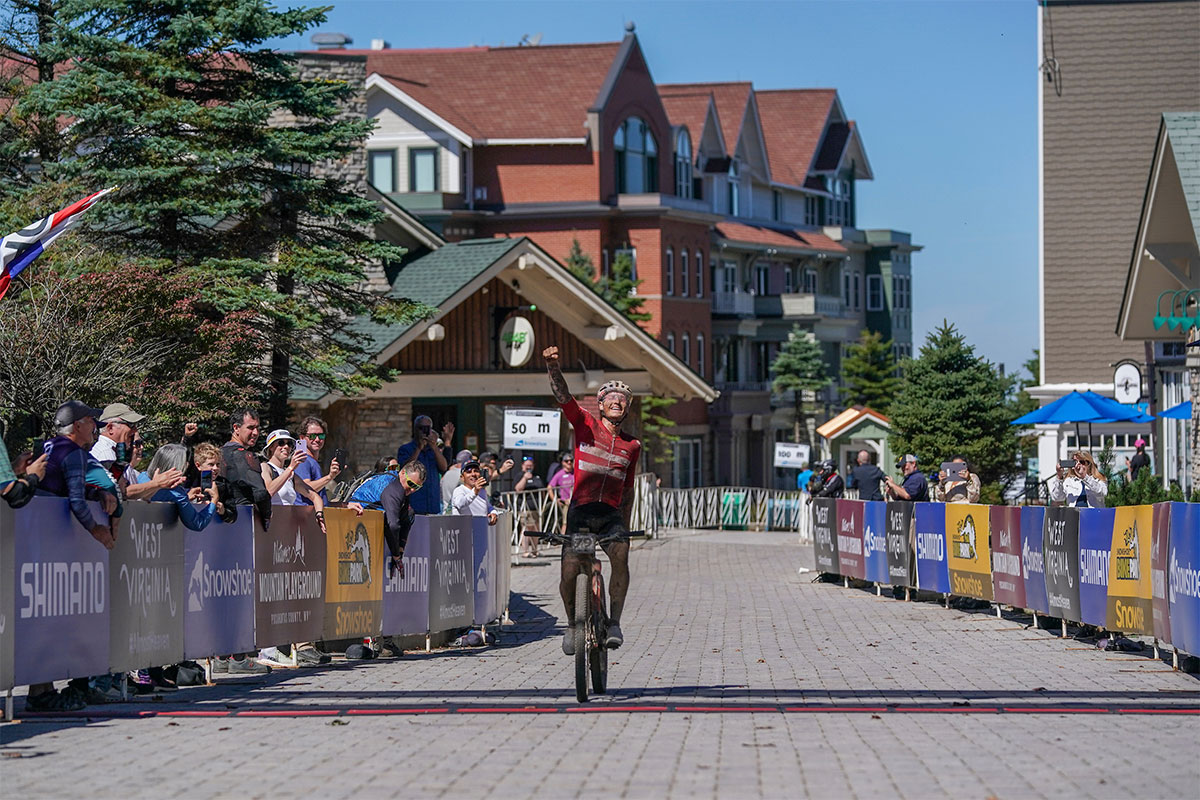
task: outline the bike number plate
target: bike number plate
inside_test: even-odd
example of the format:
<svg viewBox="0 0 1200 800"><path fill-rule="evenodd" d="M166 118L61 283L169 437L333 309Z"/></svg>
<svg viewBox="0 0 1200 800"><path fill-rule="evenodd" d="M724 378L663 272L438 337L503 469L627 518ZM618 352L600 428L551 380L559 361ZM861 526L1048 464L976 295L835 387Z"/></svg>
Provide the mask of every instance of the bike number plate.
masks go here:
<svg viewBox="0 0 1200 800"><path fill-rule="evenodd" d="M570 550L575 553L586 554L592 554L595 552L597 537L591 534L577 534L572 536Z"/></svg>

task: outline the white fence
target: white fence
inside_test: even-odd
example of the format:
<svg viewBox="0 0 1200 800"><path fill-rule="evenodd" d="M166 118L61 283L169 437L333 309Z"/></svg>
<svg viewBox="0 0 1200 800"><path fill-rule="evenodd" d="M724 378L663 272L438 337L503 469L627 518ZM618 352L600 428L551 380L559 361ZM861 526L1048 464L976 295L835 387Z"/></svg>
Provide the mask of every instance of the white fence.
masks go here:
<svg viewBox="0 0 1200 800"><path fill-rule="evenodd" d="M703 487L687 489L662 488L655 485L652 474L637 475L630 529L643 531L651 538L657 537L660 528L710 528L797 532L802 543L811 541L810 497L802 492L746 487ZM557 531L563 527L566 505L556 501L549 490L503 493L502 504L515 512L513 546L517 547L524 530Z"/></svg>

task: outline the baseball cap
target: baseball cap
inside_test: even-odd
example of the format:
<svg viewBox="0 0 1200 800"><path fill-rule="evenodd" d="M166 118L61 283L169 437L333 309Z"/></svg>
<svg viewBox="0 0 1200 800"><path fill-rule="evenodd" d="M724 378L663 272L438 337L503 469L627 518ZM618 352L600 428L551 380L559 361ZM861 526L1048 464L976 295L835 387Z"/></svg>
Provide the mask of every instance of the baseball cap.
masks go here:
<svg viewBox="0 0 1200 800"><path fill-rule="evenodd" d="M265 448L269 448L273 444L278 441L285 440L295 442L294 437L285 429L278 429L271 432L266 439Z"/></svg>
<svg viewBox="0 0 1200 800"><path fill-rule="evenodd" d="M471 470L480 470L480 463L476 460L472 459L462 464L461 471L464 472Z"/></svg>
<svg viewBox="0 0 1200 800"><path fill-rule="evenodd" d="M1144 438L1138 437L1134 443L1135 448L1144 446L1147 444Z"/></svg>
<svg viewBox="0 0 1200 800"><path fill-rule="evenodd" d="M900 464L907 463L918 463L918 459L915 455L911 454L905 454L899 461Z"/></svg>
<svg viewBox="0 0 1200 800"><path fill-rule="evenodd" d="M473 458L471 451L467 449L465 449L458 452L455 459L456 463L460 465L472 460Z"/></svg>
<svg viewBox="0 0 1200 800"><path fill-rule="evenodd" d="M135 424L145 419L146 417L132 410L127 404L121 403L113 403L106 406L100 416L100 421L105 423L115 421L119 421L132 424Z"/></svg>
<svg viewBox="0 0 1200 800"><path fill-rule="evenodd" d="M103 414L100 409L93 408L77 400L71 400L60 406L56 411L54 421L55 427L64 427L87 417L98 418Z"/></svg>

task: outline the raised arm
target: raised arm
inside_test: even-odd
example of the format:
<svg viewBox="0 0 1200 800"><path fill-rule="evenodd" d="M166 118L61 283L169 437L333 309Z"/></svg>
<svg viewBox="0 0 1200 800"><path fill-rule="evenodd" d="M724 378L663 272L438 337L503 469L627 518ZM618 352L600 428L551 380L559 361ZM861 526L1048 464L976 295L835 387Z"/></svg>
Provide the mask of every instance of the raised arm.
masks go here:
<svg viewBox="0 0 1200 800"><path fill-rule="evenodd" d="M566 379L561 370L559 352L557 346L550 346L543 351L543 356L545 360L553 395L559 403L566 403L572 398L568 389Z"/></svg>

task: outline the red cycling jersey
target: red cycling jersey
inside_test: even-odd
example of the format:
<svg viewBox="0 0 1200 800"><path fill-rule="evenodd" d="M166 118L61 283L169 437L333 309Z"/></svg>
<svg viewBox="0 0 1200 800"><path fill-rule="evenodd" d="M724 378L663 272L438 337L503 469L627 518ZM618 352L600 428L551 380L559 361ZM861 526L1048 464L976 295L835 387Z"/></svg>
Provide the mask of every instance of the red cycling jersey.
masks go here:
<svg viewBox="0 0 1200 800"><path fill-rule="evenodd" d="M623 432L613 436L603 424L571 398L566 402L561 404L567 419L574 427L575 441L574 453L576 478L571 505L599 502L620 509L625 489L632 487L642 444L638 440Z"/></svg>

